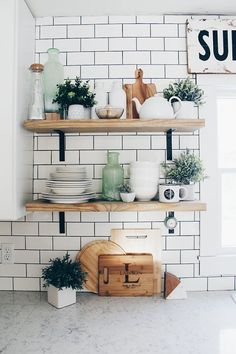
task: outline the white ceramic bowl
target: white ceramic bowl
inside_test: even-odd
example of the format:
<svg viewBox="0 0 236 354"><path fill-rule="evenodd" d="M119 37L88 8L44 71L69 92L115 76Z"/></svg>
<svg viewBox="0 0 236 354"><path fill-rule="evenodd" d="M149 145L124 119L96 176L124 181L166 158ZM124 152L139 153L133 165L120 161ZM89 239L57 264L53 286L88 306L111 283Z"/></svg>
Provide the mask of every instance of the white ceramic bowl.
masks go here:
<svg viewBox="0 0 236 354"><path fill-rule="evenodd" d="M153 169L158 169L159 166L158 163L153 162L149 161L134 161L136 162L131 162L130 165L131 168L140 168L151 169L155 168Z"/></svg>
<svg viewBox="0 0 236 354"><path fill-rule="evenodd" d="M133 202L135 198L135 193L133 192L131 193L120 193L120 196L123 202L127 202L130 203L128 202Z"/></svg>
<svg viewBox="0 0 236 354"><path fill-rule="evenodd" d="M147 191L140 189L136 189L135 191L135 195L137 199L137 200L142 201L149 201L154 198L157 192L157 189L153 190L148 190L150 191L146 190Z"/></svg>

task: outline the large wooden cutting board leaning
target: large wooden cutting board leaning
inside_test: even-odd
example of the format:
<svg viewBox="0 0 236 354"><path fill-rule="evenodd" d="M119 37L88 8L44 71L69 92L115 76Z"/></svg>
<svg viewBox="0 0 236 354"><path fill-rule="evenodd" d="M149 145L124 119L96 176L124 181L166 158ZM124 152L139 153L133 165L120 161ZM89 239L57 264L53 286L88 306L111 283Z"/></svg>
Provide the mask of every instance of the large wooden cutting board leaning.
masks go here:
<svg viewBox="0 0 236 354"><path fill-rule="evenodd" d="M143 81L143 70L138 68L135 72L135 83L133 84L125 84L123 87L126 93L127 101L127 117L128 119L139 118L139 116L135 106L135 104L132 100L132 98L136 97L140 102L142 104L148 98L153 96L157 93L155 84L151 83L144 84Z"/></svg>
<svg viewBox="0 0 236 354"><path fill-rule="evenodd" d="M98 263L99 275L99 295L104 296L153 296L153 258L151 254L127 254L125 255L100 255Z"/></svg>
<svg viewBox="0 0 236 354"><path fill-rule="evenodd" d="M161 293L161 260L162 244L161 229L154 229L150 230L144 229L127 229L123 230L119 229L112 229L111 232L111 241L112 241L120 245L126 252L139 253L143 252L147 253L151 253L153 255L154 273L154 294L158 294Z"/></svg>
<svg viewBox="0 0 236 354"><path fill-rule="evenodd" d="M99 255L104 254L126 254L122 247L111 241L101 240L92 241L85 245L77 255L76 260L80 262L82 267L83 271L87 272L87 280L85 284L86 289L94 293L98 293L98 259Z"/></svg>

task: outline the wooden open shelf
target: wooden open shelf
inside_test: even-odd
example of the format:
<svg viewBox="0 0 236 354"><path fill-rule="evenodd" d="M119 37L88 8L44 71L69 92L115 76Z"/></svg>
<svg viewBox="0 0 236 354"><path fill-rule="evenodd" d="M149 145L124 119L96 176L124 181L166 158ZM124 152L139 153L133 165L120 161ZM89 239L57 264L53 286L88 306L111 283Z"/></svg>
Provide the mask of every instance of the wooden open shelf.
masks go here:
<svg viewBox="0 0 236 354"><path fill-rule="evenodd" d="M118 202L94 201L86 203L78 204L59 204L50 203L39 199L34 201L33 201L26 204L26 210L29 212L56 212L110 212L139 211L192 211L206 211L207 208L205 203L198 201L188 202L190 201L175 203L161 203L157 201L139 202L139 201L130 203Z"/></svg>
<svg viewBox="0 0 236 354"><path fill-rule="evenodd" d="M56 131L61 131L67 133L75 133L82 132L80 133L101 132L166 132L172 128L175 132L192 132L205 126L205 119L153 119L149 120L131 119L119 120L121 119L89 120L57 120L59 121L51 120L28 120L24 122L24 127L28 130L39 133L52 133Z"/></svg>

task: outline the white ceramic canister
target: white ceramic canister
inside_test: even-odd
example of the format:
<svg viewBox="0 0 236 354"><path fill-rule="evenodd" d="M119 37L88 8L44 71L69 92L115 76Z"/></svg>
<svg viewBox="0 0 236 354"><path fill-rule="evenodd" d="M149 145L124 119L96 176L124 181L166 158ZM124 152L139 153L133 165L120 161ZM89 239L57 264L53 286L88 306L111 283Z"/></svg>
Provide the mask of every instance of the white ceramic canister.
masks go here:
<svg viewBox="0 0 236 354"><path fill-rule="evenodd" d="M95 83L95 88L94 93L96 94L95 99L97 103L96 105L92 107L91 114L91 118L94 119L99 119L99 118L96 113L95 109L99 107L103 108L104 107L106 106L108 102L107 97L107 92L105 91L104 84L103 82L99 82L99 81Z"/></svg>
<svg viewBox="0 0 236 354"><path fill-rule="evenodd" d="M116 107L123 108L124 110L123 115L122 113L121 119L126 119L126 94L122 87L122 84L118 81L114 81L110 92L109 95L109 104L114 107Z"/></svg>

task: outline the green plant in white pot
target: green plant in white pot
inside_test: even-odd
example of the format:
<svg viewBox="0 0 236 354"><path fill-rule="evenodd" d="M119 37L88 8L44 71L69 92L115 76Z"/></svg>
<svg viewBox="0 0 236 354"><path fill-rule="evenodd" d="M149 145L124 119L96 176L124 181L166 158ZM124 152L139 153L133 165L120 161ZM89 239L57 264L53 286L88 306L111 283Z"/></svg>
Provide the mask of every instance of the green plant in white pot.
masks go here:
<svg viewBox="0 0 236 354"><path fill-rule="evenodd" d="M182 101L180 102L174 99L172 100L172 104L175 114L177 111L176 118L181 119L195 118L196 120L198 117L198 106L204 103L203 100L204 91L198 87L190 77L186 77L188 78L180 80L169 84L169 87L163 90L163 95L168 101L174 96L179 98Z"/></svg>
<svg viewBox="0 0 236 354"><path fill-rule="evenodd" d="M44 281L44 287L48 287L48 302L57 308L60 308L76 303L76 290L82 289L83 285L86 280L87 273L82 271L80 263L72 260L67 252L65 256L61 260L60 258L50 259L50 265L43 268L42 271L42 278Z"/></svg>
<svg viewBox="0 0 236 354"><path fill-rule="evenodd" d="M135 194L132 190L129 184L125 184L121 186L119 190L120 192L120 196L123 202L133 202L135 198Z"/></svg>
<svg viewBox="0 0 236 354"><path fill-rule="evenodd" d="M88 115L86 118L87 110L90 110L96 103L95 99L95 95L90 89L89 84L89 80L84 82L78 77L76 77L73 83L70 79L66 79L64 83L57 85L57 91L52 103L58 103L60 112L63 118L74 119L83 119L90 118Z"/></svg>
<svg viewBox="0 0 236 354"><path fill-rule="evenodd" d="M202 181L205 178L203 164L201 159L197 156L192 153L191 154L189 150L185 150L187 151L181 153L179 157L174 158L171 163L162 163L162 167L164 171L165 177L168 180L172 183L182 185L187 189L187 196L183 200L195 200L195 183Z"/></svg>

